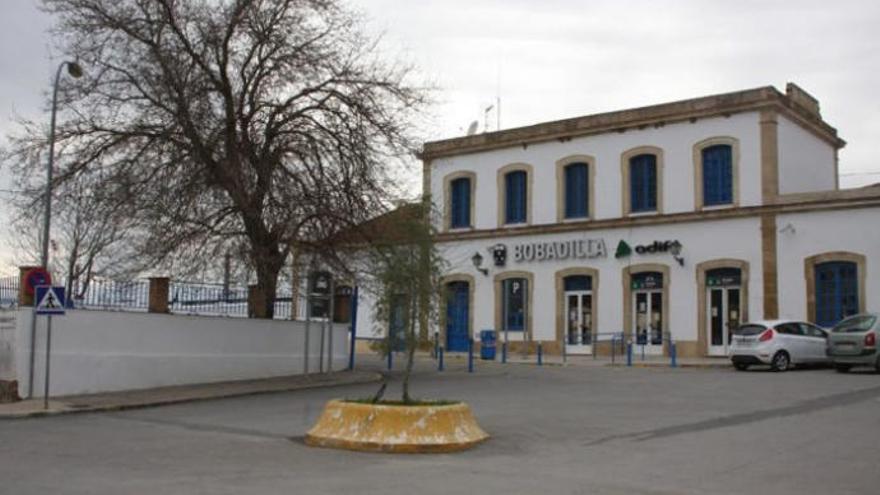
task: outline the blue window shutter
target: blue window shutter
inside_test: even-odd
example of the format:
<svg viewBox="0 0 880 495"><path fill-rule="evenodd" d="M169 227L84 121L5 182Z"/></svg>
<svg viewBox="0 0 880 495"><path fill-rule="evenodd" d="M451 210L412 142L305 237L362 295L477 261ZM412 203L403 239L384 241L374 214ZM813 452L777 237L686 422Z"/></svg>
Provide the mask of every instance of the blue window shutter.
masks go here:
<svg viewBox="0 0 880 495"><path fill-rule="evenodd" d="M639 155L630 159L630 192L631 212L657 211L657 183L658 179L657 175L656 156L654 155L644 154L646 155Z"/></svg>
<svg viewBox="0 0 880 495"><path fill-rule="evenodd" d="M816 265L815 270L815 288L816 310L815 319L816 323L822 326L832 326L844 318L857 313L859 309L859 303L857 265L851 262L829 262Z"/></svg>
<svg viewBox="0 0 880 495"><path fill-rule="evenodd" d="M526 178L526 172L522 171L509 172L505 177L506 185L506 223L521 223L526 222L526 207L527 203Z"/></svg>
<svg viewBox="0 0 880 495"><path fill-rule="evenodd" d="M630 187L631 209L632 212L642 211L642 179L643 181L641 162L633 158L630 162Z"/></svg>
<svg viewBox="0 0 880 495"><path fill-rule="evenodd" d="M470 179L466 178L460 178L452 181L451 188L451 206L450 210L451 216L451 228L470 227L470 198L471 190Z"/></svg>
<svg viewBox="0 0 880 495"><path fill-rule="evenodd" d="M703 193L703 204L707 206L729 204L733 202L733 190L732 148L728 145L716 145L702 149Z"/></svg>
<svg viewBox="0 0 880 495"><path fill-rule="evenodd" d="M588 165L584 163L575 163L565 167L565 172L564 176L565 184L565 218L583 218L588 216Z"/></svg>

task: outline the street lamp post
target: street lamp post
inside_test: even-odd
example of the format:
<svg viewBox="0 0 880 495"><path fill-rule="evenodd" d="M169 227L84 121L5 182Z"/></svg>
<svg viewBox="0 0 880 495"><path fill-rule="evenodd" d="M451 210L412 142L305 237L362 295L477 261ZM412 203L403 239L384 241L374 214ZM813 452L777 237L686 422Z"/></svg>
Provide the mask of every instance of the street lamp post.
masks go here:
<svg viewBox="0 0 880 495"><path fill-rule="evenodd" d="M40 263L43 268L48 269L49 253L49 242L51 211L51 197L54 162L54 152L56 121L58 89L62 70L66 67L69 75L74 78L80 78L83 74L82 68L77 62L69 61L64 61L58 67L54 81L51 114L49 142L49 153L47 165L47 179L45 189L43 226L42 235L42 247ZM32 314L31 323L31 335L28 398L33 397L36 333L36 317Z"/></svg>

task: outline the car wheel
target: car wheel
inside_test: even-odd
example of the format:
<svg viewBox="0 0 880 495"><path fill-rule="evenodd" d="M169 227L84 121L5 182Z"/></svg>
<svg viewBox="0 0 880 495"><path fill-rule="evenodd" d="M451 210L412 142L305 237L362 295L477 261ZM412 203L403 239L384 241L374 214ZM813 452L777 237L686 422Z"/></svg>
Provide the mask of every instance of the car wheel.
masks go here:
<svg viewBox="0 0 880 495"><path fill-rule="evenodd" d="M787 352L783 351L778 351L774 356L771 363L771 367L774 371L783 372L789 370L791 365L790 358Z"/></svg>
<svg viewBox="0 0 880 495"><path fill-rule="evenodd" d="M850 371L851 367L850 365L842 364L837 364L834 366L836 371L840 373L846 373Z"/></svg>
<svg viewBox="0 0 880 495"><path fill-rule="evenodd" d="M734 368L739 371L745 371L748 369L749 365L744 363L733 363Z"/></svg>

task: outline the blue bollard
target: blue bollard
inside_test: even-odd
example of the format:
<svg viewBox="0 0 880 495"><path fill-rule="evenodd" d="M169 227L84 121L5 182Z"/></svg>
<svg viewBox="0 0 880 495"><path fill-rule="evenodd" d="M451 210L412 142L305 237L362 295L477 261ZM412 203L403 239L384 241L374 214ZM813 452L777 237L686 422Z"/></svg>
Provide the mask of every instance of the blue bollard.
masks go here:
<svg viewBox="0 0 880 495"><path fill-rule="evenodd" d="M673 368L677 367L677 352L676 345L674 341L672 341L670 345L670 349L671 365Z"/></svg>
<svg viewBox="0 0 880 495"><path fill-rule="evenodd" d="M444 350L442 346L441 345L438 349L438 371L444 371Z"/></svg>
<svg viewBox="0 0 880 495"><path fill-rule="evenodd" d="M537 351L537 362L538 366L542 366L543 362L543 357L542 346L541 342L538 342Z"/></svg>
<svg viewBox="0 0 880 495"><path fill-rule="evenodd" d="M468 372L473 374L474 366L473 351L474 343L473 338L470 337L468 347Z"/></svg>
<svg viewBox="0 0 880 495"><path fill-rule="evenodd" d="M506 364L507 360L507 342L503 342L502 345L502 364Z"/></svg>
<svg viewBox="0 0 880 495"><path fill-rule="evenodd" d="M632 365L632 343L628 341L626 349L626 365L631 367Z"/></svg>
<svg viewBox="0 0 880 495"><path fill-rule="evenodd" d="M616 336L613 335L611 341L611 362L613 366L615 364L616 350Z"/></svg>
<svg viewBox="0 0 880 495"><path fill-rule="evenodd" d="M388 370L392 370L393 364L393 352L389 350L387 357L387 366Z"/></svg>
<svg viewBox="0 0 880 495"><path fill-rule="evenodd" d="M435 334L433 350L433 358L436 359L438 358L439 338L439 335L436 331Z"/></svg>

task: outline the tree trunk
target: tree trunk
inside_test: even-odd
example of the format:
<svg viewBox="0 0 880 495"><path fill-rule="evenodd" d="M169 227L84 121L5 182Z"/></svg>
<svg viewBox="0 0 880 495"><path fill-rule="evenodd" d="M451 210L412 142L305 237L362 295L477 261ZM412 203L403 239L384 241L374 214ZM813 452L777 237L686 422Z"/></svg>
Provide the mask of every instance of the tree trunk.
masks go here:
<svg viewBox="0 0 880 495"><path fill-rule="evenodd" d="M418 296L415 291L411 291L409 304L407 309L408 313L407 324L408 322L407 339L407 361L402 384L402 399L405 404L409 404L412 400L409 393L409 388L410 378L414 362L414 355L419 342L416 333L416 310L418 302Z"/></svg>
<svg viewBox="0 0 880 495"><path fill-rule="evenodd" d="M257 281L255 289L255 304L253 317L263 319L272 319L274 315L275 300L277 295L277 288L278 276L282 267L283 259L279 260L279 256L276 249L276 254L273 256L254 256L253 261L256 269Z"/></svg>

